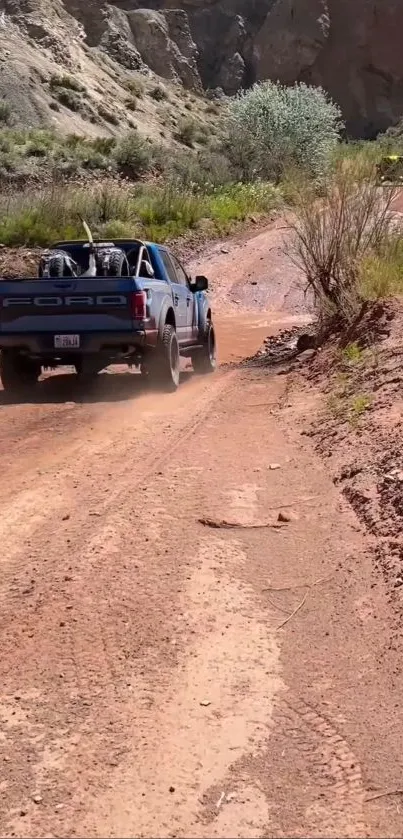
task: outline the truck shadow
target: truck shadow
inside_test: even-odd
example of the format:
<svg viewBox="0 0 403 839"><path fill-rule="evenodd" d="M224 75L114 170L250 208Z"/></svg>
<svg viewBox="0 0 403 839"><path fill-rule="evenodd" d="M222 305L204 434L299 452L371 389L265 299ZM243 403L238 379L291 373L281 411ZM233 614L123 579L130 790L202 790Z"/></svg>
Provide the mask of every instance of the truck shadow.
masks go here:
<svg viewBox="0 0 403 839"><path fill-rule="evenodd" d="M135 399L149 393L164 393L163 389L152 385L147 378L135 373L125 372L112 373L102 372L89 384L80 383L75 374L66 373L51 375L38 382L34 389L27 393L22 392L15 396L0 390L0 406L13 405L55 404L78 403L84 404L125 401ZM181 372L181 386L194 376L192 369Z"/></svg>

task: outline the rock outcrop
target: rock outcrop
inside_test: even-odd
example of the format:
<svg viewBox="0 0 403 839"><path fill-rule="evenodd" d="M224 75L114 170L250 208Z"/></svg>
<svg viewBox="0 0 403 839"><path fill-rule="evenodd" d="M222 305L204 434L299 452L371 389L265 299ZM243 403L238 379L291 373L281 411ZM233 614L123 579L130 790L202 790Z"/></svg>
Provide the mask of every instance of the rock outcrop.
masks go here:
<svg viewBox="0 0 403 839"><path fill-rule="evenodd" d="M35 50L71 71L77 66L78 52L99 51L127 71L150 72L192 91L219 88L230 95L258 80L275 79L288 84L298 80L323 86L341 106L349 133L355 136L372 137L397 122L403 114L403 65L400 54L400 42L403 29L403 0L108 0L0 0L0 96L10 91L18 114L25 112L40 123L43 109L34 94L32 77L21 59L10 68L6 53L30 57L32 67L43 60L34 56ZM83 70L88 62L82 60Z"/></svg>
<svg viewBox="0 0 403 839"><path fill-rule="evenodd" d="M269 78L287 83L299 80L322 85L341 105L350 133L356 136L373 136L398 120L403 112L403 65L400 52L403 27L403 0L142 0L141 5L155 8L162 12L175 6L186 12L194 41L199 51L198 67L205 87L221 86L228 94L257 80ZM139 0L122 0L128 8L140 5Z"/></svg>
<svg viewBox="0 0 403 839"><path fill-rule="evenodd" d="M127 17L133 35L134 41L144 63L148 65L153 71L162 77L173 80L179 79L187 88L198 90L202 87L197 65L198 51L191 35L187 16L184 10L174 9L161 12L141 8L133 11L127 11Z"/></svg>

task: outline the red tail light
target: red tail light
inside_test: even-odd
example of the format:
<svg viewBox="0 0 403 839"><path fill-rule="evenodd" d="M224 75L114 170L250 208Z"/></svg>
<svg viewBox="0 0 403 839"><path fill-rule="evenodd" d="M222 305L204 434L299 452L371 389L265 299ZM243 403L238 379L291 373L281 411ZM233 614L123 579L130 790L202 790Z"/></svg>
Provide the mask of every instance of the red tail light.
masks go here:
<svg viewBox="0 0 403 839"><path fill-rule="evenodd" d="M132 316L134 320L145 320L147 316L146 303L147 305L147 295L145 291L141 291L132 293L131 298L131 310Z"/></svg>

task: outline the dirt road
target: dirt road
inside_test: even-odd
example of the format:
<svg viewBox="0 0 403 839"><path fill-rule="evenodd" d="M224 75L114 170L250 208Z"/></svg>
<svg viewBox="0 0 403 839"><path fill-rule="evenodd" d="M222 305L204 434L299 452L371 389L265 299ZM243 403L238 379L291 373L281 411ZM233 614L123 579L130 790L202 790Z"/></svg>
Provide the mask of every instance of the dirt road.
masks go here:
<svg viewBox="0 0 403 839"><path fill-rule="evenodd" d="M281 253L282 230L274 228L239 242L236 248L220 246L199 266L213 281L222 366L214 377L196 378L187 373L177 395L142 393L139 377L118 374L101 376L99 386L86 402L75 401L71 378L44 380L37 404L0 405L1 506L0 836L172 837L397 836L403 825L397 798L365 799L399 785L402 768L398 706L392 675L380 655L387 605L371 590L371 565L358 524L300 431L298 394L289 395L287 378L262 367L237 366L237 362L254 353L270 330L305 320L301 295L294 290L295 276ZM233 527L211 527L225 521Z"/></svg>

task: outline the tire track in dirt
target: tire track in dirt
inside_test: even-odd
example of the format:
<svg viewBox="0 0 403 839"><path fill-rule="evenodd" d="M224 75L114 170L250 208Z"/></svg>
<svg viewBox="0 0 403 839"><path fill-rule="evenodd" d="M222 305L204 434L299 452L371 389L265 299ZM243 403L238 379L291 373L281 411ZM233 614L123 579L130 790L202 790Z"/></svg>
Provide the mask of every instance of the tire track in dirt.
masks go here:
<svg viewBox="0 0 403 839"><path fill-rule="evenodd" d="M212 387L200 380L195 401L191 409L191 417L184 422L181 416L176 421L175 412L167 418L163 408L158 432L163 438L163 446L156 445L153 452L152 439L154 433L150 431L140 439L133 438L136 445L136 461L134 467L130 461L130 441L125 437L121 440L119 427L109 428L110 437L92 445L87 441L73 448L74 460L68 442L64 441L64 462L55 474L51 469L47 474L35 478L35 488L20 491L18 495L3 503L0 524L0 538L4 550L3 559L2 588L3 596L7 596L7 584L11 575L14 581L19 572L26 574L19 555L26 547L30 548L31 555L35 553L35 534L42 545L47 537L47 530L50 538L54 537L55 525L54 517L59 513L61 528L64 517L68 523L70 550L81 547L83 519L85 523L87 542L91 540L91 531L99 533L99 517L104 519L115 506L118 498L145 485L177 448L192 435L203 420L223 389L230 384L232 373L217 374ZM108 477L114 480L108 484L106 492L104 487L105 469L105 458L108 458ZM84 499L90 497L93 516L87 506L80 507L78 495ZM108 519L108 527L115 531L114 523ZM89 465L82 468L83 461Z"/></svg>
<svg viewBox="0 0 403 839"><path fill-rule="evenodd" d="M305 772L313 777L320 791L314 802L307 807L301 820L301 831L297 836L328 837L365 837L369 835L364 815L365 791L360 767L346 739L340 734L338 729L319 708L314 708L287 690L280 693L274 702L274 711L265 736L257 749L233 763L227 776L220 779L220 786L214 785L204 793L200 820L206 828L202 836L229 835L217 830L217 820L221 830L225 824L225 818L220 810L222 806L233 811L231 817L247 803L254 786L247 786L245 803L245 779L259 774L259 763L263 761L270 768L270 752L266 753L267 739L274 728L287 749L298 752L303 763ZM274 837L284 836L283 832L275 829L268 804L267 833ZM252 795L251 800L256 807L256 802ZM254 820L249 819L249 828Z"/></svg>
<svg viewBox="0 0 403 839"><path fill-rule="evenodd" d="M272 708L272 698L281 685L278 669L278 648L271 633L267 631L267 616L259 615L247 622L243 616L249 609L250 593L236 581L236 567L246 559L238 542L204 537L200 542L194 570L180 599L188 640L186 660L180 664L172 682L153 692L153 703L137 717L141 730L147 732L144 742L139 742L136 752L136 770L130 762L109 792L99 802L95 822L89 820L81 828L86 835L131 836L170 835L203 837L217 834L205 830L199 816L201 792L206 779L220 781L239 753L257 748L266 731ZM255 830L259 830L268 805L262 795L254 815ZM250 813L244 812L236 834L244 835ZM155 807L150 809L148 796L143 793L151 785ZM251 670L250 660L260 661L264 667ZM178 730L177 720L183 720ZM260 701L264 693L267 701ZM204 640L200 646L200 634Z"/></svg>
<svg viewBox="0 0 403 839"><path fill-rule="evenodd" d="M302 752L305 760L311 764L313 772L322 779L321 790L321 797L306 813L307 826L311 823L311 830L314 835L346 837L357 836L364 837L368 834L363 813L365 793L362 780L361 769L354 754L345 739L331 722L319 709L308 704L299 697L287 694L279 704L276 714L276 723L292 741L295 748Z"/></svg>

